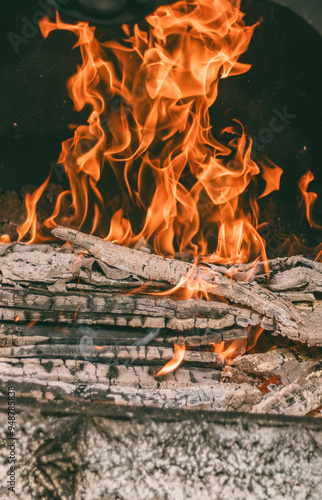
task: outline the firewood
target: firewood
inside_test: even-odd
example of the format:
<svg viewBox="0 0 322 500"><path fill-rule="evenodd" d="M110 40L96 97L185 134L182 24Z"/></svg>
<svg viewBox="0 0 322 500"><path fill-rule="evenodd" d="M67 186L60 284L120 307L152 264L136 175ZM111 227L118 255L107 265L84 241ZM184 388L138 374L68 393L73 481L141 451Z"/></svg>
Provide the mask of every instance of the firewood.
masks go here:
<svg viewBox="0 0 322 500"><path fill-rule="evenodd" d="M238 339L243 340L247 339L247 330L244 328L236 328L221 330L194 330L195 334L189 334L189 332L179 332L175 335L173 331L164 329L153 329L113 328L109 327L101 328L78 325L57 325L45 323L37 323L31 326L17 323L8 323L0 325L0 347L13 347L26 345L51 344L77 345L81 343L83 339L87 339L93 345L120 345L124 346L133 345L142 345L173 346L174 343L178 343L180 336L184 336L185 346L190 347L208 346L213 343L227 342ZM152 334L153 340L150 339Z"/></svg>
<svg viewBox="0 0 322 500"><path fill-rule="evenodd" d="M300 315L294 306L282 300L278 300L274 294L254 284L235 282L221 274L210 270L205 267L198 266L173 259L164 258L158 255L148 254L103 240L99 238L70 229L59 226L53 230L54 236L80 246L84 248L97 258L109 265L124 271L131 272L146 279L164 282L176 285L185 277L191 282L197 278L203 279L210 285L209 293L213 294L250 307L261 314L274 318L287 327L296 327L295 321L300 320Z"/></svg>
<svg viewBox="0 0 322 500"><path fill-rule="evenodd" d="M160 388L156 387L144 389L120 385L113 385L113 380L107 378L108 365L81 362L82 364L74 360L68 360L64 362L60 359L0 358L0 392L6 391L7 385L14 380L17 401L20 396L33 398L40 406L55 399L56 403L70 400L86 401L90 400L105 402L110 405L115 405L183 409L207 409L213 411L247 411L262 398L260 391L251 385L221 384L215 381L204 383L193 383L189 386L170 388Z"/></svg>
<svg viewBox="0 0 322 500"><path fill-rule="evenodd" d="M251 354L244 356L240 356L234 360L234 368L239 372L249 374L262 379L268 379L275 376L284 386L288 385L300 377L304 377L308 375L313 371L317 371L322 368L322 350L314 347L310 348L300 345L287 348L277 349L265 353Z"/></svg>
<svg viewBox="0 0 322 500"><path fill-rule="evenodd" d="M152 296L91 293L86 294L77 292L67 293L40 291L29 291L29 289L14 289L7 287L0 287L0 318L4 321L13 321L28 322L37 321L57 323L69 323L105 325L135 328L166 328L170 330L187 331L197 328L204 331L209 330L222 330L232 327L236 330L236 325L246 328L250 325L256 325L260 324L267 329L274 329L274 322L266 318L261 318L257 313L237 305L230 305L220 302L197 300L174 300L168 297L161 298Z"/></svg>
<svg viewBox="0 0 322 500"><path fill-rule="evenodd" d="M252 408L251 413L267 413L303 416L321 407L322 403L322 370L317 372L311 373L306 377L300 377L294 382L278 391L266 395L264 399Z"/></svg>
<svg viewBox="0 0 322 500"><path fill-rule="evenodd" d="M171 360L173 356L173 349L161 347L153 346L86 346L86 353L79 346L61 345L57 344L51 345L38 345L37 346L27 345L16 347L3 347L0 354L2 358L39 358L46 359L50 358L65 359L74 359L86 356L86 358L98 362L102 362L110 364L130 363L134 365L156 365L161 366ZM186 350L183 362L184 365L207 367L215 369L222 369L225 363L225 359L221 356L209 351L200 351Z"/></svg>
<svg viewBox="0 0 322 500"><path fill-rule="evenodd" d="M59 381L63 383L72 383L76 386L86 382L89 386L93 384L107 384L111 386L130 387L148 389L189 387L197 383L212 385L220 380L220 372L211 368L196 368L192 366L186 367L181 366L177 371L171 372L161 378L154 377L158 370L156 366L133 365L101 363L80 359L60 359L50 358L46 359L34 358L0 358L0 370L1 376L21 377L33 373L35 381Z"/></svg>
<svg viewBox="0 0 322 500"><path fill-rule="evenodd" d="M174 300L168 297L160 298L151 296L92 293L86 293L75 292L67 293L16 288L1 286L0 291L0 320L6 321L59 323L102 325L133 328L164 328L183 332L197 329L214 333L214 341L218 342L231 338L230 330L235 330L238 338L245 337L244 333L235 326L246 328L250 326L261 325L263 329L286 336L290 339L311 345L322 345L321 323L322 315L322 309L319 302L314 311L303 310L301 318L307 317L307 321L304 325L300 323L298 329L289 329L278 323L249 309L233 304L226 304L221 302L197 300Z"/></svg>
<svg viewBox="0 0 322 500"><path fill-rule="evenodd" d="M321 329L322 311L314 316L308 311L299 311L294 305L254 282L250 283L239 282L229 278L225 275L202 266L198 266L173 259L169 259L116 245L91 235L87 235L78 231L57 226L52 232L56 237L80 246L87 250L98 259L110 266L129 272L146 279L170 283L176 285L185 277L190 281L201 279L208 283L209 287L208 292L215 296L224 297L232 302L246 306L274 322L275 332L295 340L306 342L310 345L322 345L322 334Z"/></svg>
<svg viewBox="0 0 322 500"><path fill-rule="evenodd" d="M181 318L168 318L169 311L165 311L165 318L149 316L146 310L141 314L127 314L122 307L123 318L117 315L107 306L107 314L103 315L91 301L92 296L97 297L101 295L111 298L111 292L118 293L136 288L144 282L136 275L109 267L104 273L102 269L103 264L99 259L79 258L72 247L58 249L54 246L45 245L43 249L39 245L34 248L27 245L17 244L13 246L14 251L7 251L0 259L0 269L2 276L2 282L0 304L0 315L4 321L12 321L17 317L20 321L73 322L83 323L126 327L145 327L177 329L186 331L196 327L204 331L208 329L214 330L217 337L213 342L220 342L221 338L217 330L226 329L233 330L236 326L246 328L251 325L260 324L264 329L274 331L295 340L321 345L319 324L321 320L322 308L319 301L310 293L288 291L279 293L292 302L299 308L308 310L309 317L303 316L301 329L286 328L273 319L255 312L242 306L213 302L197 301L186 301L186 307L194 313ZM149 282L150 289L156 292L169 284ZM87 313L90 305L96 315ZM210 307L215 311L212 315L205 310ZM93 263L94 259L100 269L94 270ZM22 302L26 302L27 308L22 308ZM216 266L223 270L228 271L224 266ZM68 303L68 307L61 307L62 303ZM151 302L151 307L161 309ZM168 302L174 304L173 300L169 297ZM220 319L214 321L214 314ZM113 275L113 280L105 277ZM10 307L4 306L10 302ZM84 262L84 269L80 266ZM49 299L53 296L58 299ZM209 320L203 319L208 316Z"/></svg>
<svg viewBox="0 0 322 500"><path fill-rule="evenodd" d="M225 270L233 276L238 272L246 274L253 271L254 279L260 282L265 281L266 268L269 267L270 277L268 287L272 290L276 292L292 290L299 290L303 293L318 292L322 292L322 263L313 261L299 255L290 257L278 258L264 262L259 262L247 264L239 264ZM216 266L210 265L211 268L216 269Z"/></svg>

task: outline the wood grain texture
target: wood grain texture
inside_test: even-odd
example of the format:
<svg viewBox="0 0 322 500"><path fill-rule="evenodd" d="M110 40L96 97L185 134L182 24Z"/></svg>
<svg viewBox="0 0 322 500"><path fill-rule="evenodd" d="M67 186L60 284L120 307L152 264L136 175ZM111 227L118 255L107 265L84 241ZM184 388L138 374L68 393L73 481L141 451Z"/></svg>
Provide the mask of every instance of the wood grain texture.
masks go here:
<svg viewBox="0 0 322 500"><path fill-rule="evenodd" d="M249 354L246 356L240 356L234 360L234 368L240 373L246 373L262 379L269 379L273 377L280 380L281 384L285 386L290 384L300 377L304 377L315 371L319 371L322 367L322 349L299 345L291 347L272 350L265 353Z"/></svg>
<svg viewBox="0 0 322 500"><path fill-rule="evenodd" d="M225 499L250 499L255 497L259 500L286 498L297 500L309 499L316 500L320 499L322 462L321 451L322 433L321 426L313 419L292 419L255 415L233 414L206 412L176 412L165 409L152 410L148 408L138 410L122 407L109 416L100 416L99 406L91 405L92 413L81 406L64 415L36 412L31 405L18 415L17 442L16 454L19 465L16 487L16 498L27 500L42 498L67 500L74 499L130 499L211 500L219 497ZM7 444L5 436L1 434L0 476L5 479L8 468L7 459ZM8 414L4 411L0 413L0 425L5 428ZM119 411L124 411L123 419Z"/></svg>
<svg viewBox="0 0 322 500"><path fill-rule="evenodd" d="M231 328L219 330L211 330L195 329L193 335L188 332L175 332L171 330L161 329L151 329L119 327L92 327L80 325L58 325L47 323L37 323L31 326L19 323L5 323L0 326L0 347L10 347L14 346L51 344L78 345L85 341L91 344L100 346L105 345L121 346L138 345L154 345L168 347L173 347L173 343L178 343L183 336L185 344L188 348L195 348L201 346L208 346L212 343L217 343L226 342L238 339L243 340L247 339L247 330L244 328Z"/></svg>
<svg viewBox="0 0 322 500"><path fill-rule="evenodd" d="M221 384L209 375L202 378L202 372L197 375L199 382L194 378L194 372L184 373L182 379L189 377L190 383L180 381L180 373L176 374L176 385L171 387L166 381L160 386L156 380L151 388L144 384L147 377L143 375L143 387L141 383L140 367L134 380L139 382L139 386L134 386L127 381L128 377L132 378L132 373L121 371L121 378L118 377L120 367L74 360L23 358L0 358L0 387L3 395L6 390L7 384L14 383L16 388L16 396L32 397L37 404L41 405L55 400L58 405L60 401L76 400L81 401L97 400L113 405L151 407L181 409L197 409L206 408L213 411L247 411L262 398L260 391L251 385L243 384ZM122 380L126 372L127 376ZM135 366L130 369L136 370Z"/></svg>
<svg viewBox="0 0 322 500"><path fill-rule="evenodd" d="M59 322L105 325L128 328L163 328L185 332L197 329L215 332L215 341L221 341L220 331L234 330L260 324L264 329L310 345L322 345L322 307L320 302L311 292L291 291L277 292L273 294L274 300L270 300L271 308L280 303L280 295L284 295L282 302L295 311L299 319L292 327L278 320L278 314L260 314L253 309L233 302L227 304L213 300L209 302L195 300L183 301L148 295L124 295L125 292L135 289L146 281L133 273L108 266L99 259L87 257L79 258L80 247L60 248L48 245L31 247L27 245L16 244L7 249L0 258L1 285L0 290L0 318L4 321L13 321L18 317L21 322L41 321L46 323ZM233 280L218 272L216 275L222 278L227 286L232 286L237 294L239 286L256 301L266 295L266 288L255 283L243 283ZM300 265L318 272L319 266L315 263L300 258L287 260L277 259L280 263L270 263L276 273L278 265L283 266ZM154 292L171 285L150 280L149 286ZM143 259L155 257L164 261L161 257L137 251ZM206 268L202 268L202 273L210 273ZM178 261L180 265L186 266L189 264ZM124 248L114 245L118 251ZM216 266L223 270L228 271L222 266ZM303 267L296 267L298 273ZM256 296L258 287L261 293ZM170 259L173 267L174 259Z"/></svg>
<svg viewBox="0 0 322 500"><path fill-rule="evenodd" d="M176 285L187 276L190 282L200 278L209 284L209 292L215 296L224 297L233 302L249 307L255 311L279 322L285 327L296 328L296 322L300 320L299 313L293 305L279 298L270 291L259 286L255 283L242 283L231 279L222 274L202 266L198 266L173 259L169 259L114 244L93 236L59 226L52 231L55 236L71 243L81 246L108 265L124 271L131 272L145 279L164 282Z"/></svg>
<svg viewBox="0 0 322 500"><path fill-rule="evenodd" d="M295 381L275 393L270 393L259 403L252 408L251 412L256 413L266 413L302 416L306 415L316 409L321 407L322 403L322 370L311 373L306 377L300 377Z"/></svg>
<svg viewBox="0 0 322 500"><path fill-rule="evenodd" d="M119 364L131 362L132 365L140 365L161 366L170 361L173 357L173 349L165 347L153 346L101 346L89 345L75 346L55 344L45 344L41 345L26 345L15 347L3 347L0 354L2 358L36 358L47 359L52 358L63 359L74 359L85 356L95 362L100 362L108 364ZM186 350L184 354L183 365L187 365L203 367L207 367L215 369L222 369L225 364L225 360L222 356L210 351L194 350Z"/></svg>

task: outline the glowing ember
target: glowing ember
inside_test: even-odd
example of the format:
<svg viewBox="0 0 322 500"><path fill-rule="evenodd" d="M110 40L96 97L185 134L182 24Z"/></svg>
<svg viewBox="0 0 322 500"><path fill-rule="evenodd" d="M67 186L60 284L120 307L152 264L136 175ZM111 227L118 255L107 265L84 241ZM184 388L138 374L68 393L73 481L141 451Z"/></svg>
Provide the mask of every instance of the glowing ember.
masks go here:
<svg viewBox="0 0 322 500"><path fill-rule="evenodd" d="M260 166L251 159L252 140L248 139L241 124L225 129L224 134L233 137L227 145L213 138L208 110L217 98L219 79L246 72L250 66L237 61L247 49L255 27L245 26L239 1L221 0L192 0L159 7L155 13L147 18L148 29L124 27L125 41L98 42L94 36L95 29L82 22L75 25L62 23L58 16L55 24L46 19L39 22L44 38L53 30L67 30L76 34L83 61L77 72L68 82L69 93L78 111L86 106L91 109L88 124L77 126L73 138L63 142L59 163L63 164L71 188L59 194L52 216L38 229L35 212L37 201L45 188L48 180L31 196L26 197L28 214L26 222L19 228L19 240L31 231L30 242L50 238L49 230L59 224L85 230L117 243L134 246L141 241L150 242L158 254L174 255L175 250L190 252L194 255L210 255L210 260L224 263L243 262L260 257L266 261L264 241L257 232L258 214L257 195L265 196L279 187L281 169L269 162ZM263 193L256 194L256 179L260 174L267 184ZM117 197L106 196L111 180L119 187Z"/></svg>
<svg viewBox="0 0 322 500"><path fill-rule="evenodd" d="M28 330L34 326L38 321L39 320L33 320L35 321L31 321L29 324L28 322L27 329Z"/></svg>
<svg viewBox="0 0 322 500"><path fill-rule="evenodd" d="M185 348L185 344L183 343L182 345L176 344L174 344L174 355L172 359L160 370L158 372L155 376L162 376L167 374L173 371L179 367L184 358Z"/></svg>
<svg viewBox="0 0 322 500"><path fill-rule="evenodd" d="M4 234L0 236L0 244L9 244L11 242L10 237L8 234Z"/></svg>

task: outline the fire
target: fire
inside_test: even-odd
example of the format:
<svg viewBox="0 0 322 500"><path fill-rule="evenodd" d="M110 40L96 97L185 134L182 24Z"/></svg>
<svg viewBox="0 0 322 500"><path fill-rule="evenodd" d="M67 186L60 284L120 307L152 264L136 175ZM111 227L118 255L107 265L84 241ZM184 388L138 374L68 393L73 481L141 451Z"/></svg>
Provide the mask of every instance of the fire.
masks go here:
<svg viewBox="0 0 322 500"><path fill-rule="evenodd" d="M0 244L10 244L11 242L10 236L8 234L4 234L0 236Z"/></svg>
<svg viewBox="0 0 322 500"><path fill-rule="evenodd" d="M215 353L220 354L227 360L228 364L231 364L232 360L236 357L244 354L252 349L256 344L258 339L262 333L264 331L262 327L256 327L248 332L248 339L237 339L230 343L228 347L224 341L219 344L213 344L213 348Z"/></svg>
<svg viewBox="0 0 322 500"><path fill-rule="evenodd" d="M174 355L172 359L160 370L158 372L155 376L162 376L167 374L175 370L179 367L182 362L184 358L185 348L185 344L183 343L182 345L176 344L174 344Z"/></svg>
<svg viewBox="0 0 322 500"><path fill-rule="evenodd" d="M190 252L195 256L208 254L210 261L228 263L244 262L259 257L266 261L265 244L257 230L259 212L255 194L258 175L267 182L262 197L278 188L281 169L268 163L259 165L251 158L252 142L238 122L224 131L225 137L231 136L230 142L221 142L212 135L209 110L217 97L221 79L245 73L251 66L238 62L239 58L247 49L256 25L246 27L238 0L182 0L170 6L161 6L147 18L145 26L123 26L124 40L100 42L95 38L95 29L82 21L76 25L63 23L58 16L55 23L46 18L39 23L44 38L53 30L68 30L76 35L83 63L66 84L76 109L90 108L88 124L76 127L73 137L63 142L59 162L63 165L71 187L59 195L52 215L39 227L36 216L36 205L48 181L43 184L33 195L26 197L27 220L19 229L20 241L31 230L29 243L50 238L50 230L59 224L85 230L119 244L134 246L143 241L153 245L156 253L173 256L176 250Z"/></svg>
<svg viewBox="0 0 322 500"><path fill-rule="evenodd" d="M18 226L17 231L19 236L18 241L21 241L30 229L31 235L31 239L26 243L31 243L35 242L37 233L37 224L36 205L48 184L50 179L51 173L43 184L31 195L27 193L25 199L25 203L27 210L27 216L26 220L22 225Z"/></svg>
<svg viewBox="0 0 322 500"><path fill-rule="evenodd" d="M302 195L302 201L304 200L306 212L306 216L311 228L312 227L315 228L322 229L322 226L316 223L313 218L313 210L314 204L317 198L317 194L313 192L308 192L308 187L310 183L314 180L314 176L311 171L309 171L302 176L299 182L299 188Z"/></svg>
<svg viewBox="0 0 322 500"><path fill-rule="evenodd" d="M244 339L236 339L227 346L224 341L219 344L212 344L213 350L217 354L219 354L226 359L228 368L232 363L233 359L240 355L242 355L251 350L256 344L258 339L264 330L259 326L249 329L248 337ZM184 340L183 337L180 345L174 343L174 356L155 376L162 376L175 370L180 366L184 358L185 348Z"/></svg>

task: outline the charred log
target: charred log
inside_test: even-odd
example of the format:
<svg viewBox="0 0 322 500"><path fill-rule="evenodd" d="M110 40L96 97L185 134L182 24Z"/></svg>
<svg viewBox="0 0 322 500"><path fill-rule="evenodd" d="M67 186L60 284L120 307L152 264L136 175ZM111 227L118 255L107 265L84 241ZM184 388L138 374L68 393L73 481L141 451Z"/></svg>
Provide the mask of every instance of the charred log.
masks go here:
<svg viewBox="0 0 322 500"><path fill-rule="evenodd" d="M253 407L251 411L255 413L267 413L303 416L321 407L322 403L322 372L321 370L317 372L311 373L306 377L300 377L294 382L278 391L269 394L258 404Z"/></svg>
<svg viewBox="0 0 322 500"><path fill-rule="evenodd" d="M317 371L322 368L322 350L318 348L309 348L305 346L294 346L287 348L277 349L264 353L254 354L250 354L246 356L240 356L234 360L234 368L240 373L245 373L261 379L270 379L272 376L279 380L282 385L285 386L290 384L300 377L305 377L312 372Z"/></svg>

